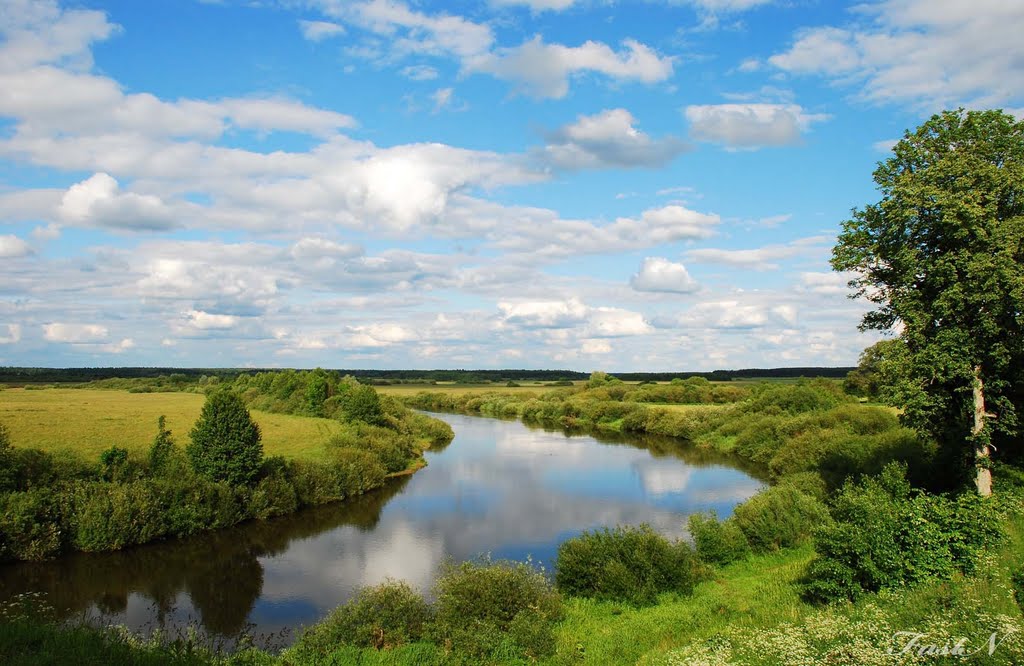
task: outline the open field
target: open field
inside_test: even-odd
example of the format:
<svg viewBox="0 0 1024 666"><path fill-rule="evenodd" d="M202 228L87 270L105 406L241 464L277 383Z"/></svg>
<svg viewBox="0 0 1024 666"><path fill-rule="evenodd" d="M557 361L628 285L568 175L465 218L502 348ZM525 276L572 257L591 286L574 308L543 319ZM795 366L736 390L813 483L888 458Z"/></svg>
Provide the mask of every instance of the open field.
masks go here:
<svg viewBox="0 0 1024 666"><path fill-rule="evenodd" d="M203 395L190 393L133 393L111 390L55 388L39 390L7 389L0 392L0 421L10 429L13 446L51 451L72 450L89 459L96 459L103 450L115 445L126 448L135 455L145 455L156 433L158 416L165 415L168 427L181 447L188 443L188 433L200 413L205 399ZM253 411L252 416L262 429L265 454L310 459L319 457L321 445L341 427L332 420Z"/></svg>
<svg viewBox="0 0 1024 666"><path fill-rule="evenodd" d="M566 388L544 383L524 383L520 386L510 387L500 384L453 384L438 383L436 384L407 384L374 386L375 390L382 395L390 395L398 397L409 396L422 392L439 393L458 396L491 393L512 393L533 392L540 393L559 388ZM586 382L576 382L581 385Z"/></svg>

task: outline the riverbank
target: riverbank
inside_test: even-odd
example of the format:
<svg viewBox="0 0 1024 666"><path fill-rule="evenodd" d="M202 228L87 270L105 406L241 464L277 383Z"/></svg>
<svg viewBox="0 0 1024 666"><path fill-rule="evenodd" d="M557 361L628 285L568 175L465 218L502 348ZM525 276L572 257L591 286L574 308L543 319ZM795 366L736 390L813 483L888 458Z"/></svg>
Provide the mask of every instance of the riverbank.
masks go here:
<svg viewBox="0 0 1024 666"><path fill-rule="evenodd" d="M555 626L556 653L536 663L552 666L579 664L639 664L645 666L721 665L784 666L812 663L859 664L980 664L988 666L1017 666L1024 655L1024 618L1015 600L1012 572L1024 556L1024 519L1018 516L1008 521L1009 540L991 556L988 569L976 577L963 577L870 596L855 603L822 608L805 603L798 592L799 576L815 553L810 546L781 550L720 568L712 580L699 584L690 596L662 595L655 606L636 608L617 603L566 599L563 619ZM269 665L342 664L413 666L468 663L429 644L419 643L391 650L357 649L340 646L329 657L311 662L298 657L295 649L276 654L250 649L222 655L204 648L201 641L186 636L147 641L115 628L65 627L10 618L10 610L0 610L0 661L17 666L70 663ZM972 658L908 653L896 657L907 645L907 634L920 635L931 644L950 647L963 638ZM511 664L527 663L512 659L494 663Z"/></svg>
<svg viewBox="0 0 1024 666"><path fill-rule="evenodd" d="M862 404L844 393L836 381L820 380L752 385L722 401L722 394L714 394L711 384L698 378L672 386L626 387L614 380L541 392L466 394L425 392L403 397L404 404L419 409L515 419L551 426L661 435L682 439L697 448L728 455L764 469L774 483L788 477L798 477L805 490L821 484L820 496L840 487L846 479L864 474L877 474L889 462L905 463L911 480L926 487L942 488L953 480L942 476L934 445L901 426L892 408ZM669 388L678 389L673 403L661 404L652 401L654 397L665 398Z"/></svg>
<svg viewBox="0 0 1024 666"><path fill-rule="evenodd" d="M29 390L9 389L0 392L0 408L13 423L10 429L0 421L0 560L45 560L72 550L95 552L120 549L289 514L301 509L356 497L383 485L388 478L409 474L424 466L423 451L450 442L452 434L447 425L377 396L373 389L323 371L289 372L271 378L287 380L284 385L258 383L265 377L246 377L229 386L196 384L197 393L155 392L143 381L124 386ZM229 429L245 421L253 449L242 459L237 448L222 454L222 466L248 460L241 476L219 476L192 447L199 427L189 428L201 411L213 433L213 446L238 446L239 439ZM205 415L211 395L230 396L239 413L221 422ZM187 447L178 444L165 414L193 440ZM151 418L149 447L143 443L140 429L146 416ZM264 407L254 415L243 406L245 401Z"/></svg>

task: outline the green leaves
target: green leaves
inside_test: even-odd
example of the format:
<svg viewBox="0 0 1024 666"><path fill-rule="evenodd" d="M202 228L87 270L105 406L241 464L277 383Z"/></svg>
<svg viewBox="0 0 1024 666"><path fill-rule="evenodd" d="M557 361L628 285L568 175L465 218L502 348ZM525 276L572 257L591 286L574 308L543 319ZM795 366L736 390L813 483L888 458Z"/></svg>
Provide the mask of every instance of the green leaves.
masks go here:
<svg viewBox="0 0 1024 666"><path fill-rule="evenodd" d="M187 448L187 453L196 472L214 481L224 481L236 486L249 486L253 484L259 472L263 456L260 430L238 395L227 391L218 391L209 395L198 420L190 433L191 443Z"/></svg>
<svg viewBox="0 0 1024 666"><path fill-rule="evenodd" d="M939 113L895 145L893 156L878 165L874 175L882 200L856 211L844 224L831 260L834 270L856 272L853 283L858 295L879 306L864 316L861 328L887 330L899 325L903 352L885 363L898 376L892 398L905 408L903 421L944 444L951 459L969 460L974 444L970 441L974 368L980 365L986 404L999 406L998 419L990 424L998 450L1008 452L1020 446L1016 433L1017 414L1024 397L1019 378L1024 367L1024 157L1024 123L1000 111Z"/></svg>

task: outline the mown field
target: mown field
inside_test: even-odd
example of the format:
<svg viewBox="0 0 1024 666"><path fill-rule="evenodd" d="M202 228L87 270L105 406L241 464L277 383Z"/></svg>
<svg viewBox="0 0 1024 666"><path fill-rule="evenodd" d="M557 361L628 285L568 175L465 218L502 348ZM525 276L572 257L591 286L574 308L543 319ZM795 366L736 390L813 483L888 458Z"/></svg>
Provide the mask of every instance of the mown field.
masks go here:
<svg viewBox="0 0 1024 666"><path fill-rule="evenodd" d="M101 452L114 445L126 448L134 455L145 455L157 431L157 420L163 414L177 442L183 446L188 443L188 434L199 415L206 397L195 393L131 393L127 391L59 388L32 390L10 388L0 392L0 422L8 426L14 447L35 448L50 452L70 449L89 459L97 458ZM292 458L316 459L320 457L323 443L341 428L334 420L254 411L251 415L261 428L265 455L280 455Z"/></svg>

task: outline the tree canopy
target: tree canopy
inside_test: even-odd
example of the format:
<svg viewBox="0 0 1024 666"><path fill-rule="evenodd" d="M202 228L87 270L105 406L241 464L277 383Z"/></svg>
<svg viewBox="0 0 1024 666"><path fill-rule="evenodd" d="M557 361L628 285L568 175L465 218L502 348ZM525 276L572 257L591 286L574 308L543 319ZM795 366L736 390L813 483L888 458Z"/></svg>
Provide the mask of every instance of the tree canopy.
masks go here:
<svg viewBox="0 0 1024 666"><path fill-rule="evenodd" d="M239 396L227 390L218 390L208 396L198 420L190 433L191 443L187 448L187 453L196 472L215 481L224 481L237 486L251 485L256 479L262 463L263 453L260 430Z"/></svg>
<svg viewBox="0 0 1024 666"><path fill-rule="evenodd" d="M897 358L899 381L893 394L903 408L906 423L935 438L948 454L974 470L979 492L987 495L991 448L999 455L1019 455L1018 418L1024 391L1024 123L1001 111L957 111L936 115L896 144L892 156L879 164L873 176L882 195L880 201L853 211L852 219L845 222L831 261L834 270L855 272L850 284L855 293L878 306L864 317L861 328L897 331L903 343Z"/></svg>

